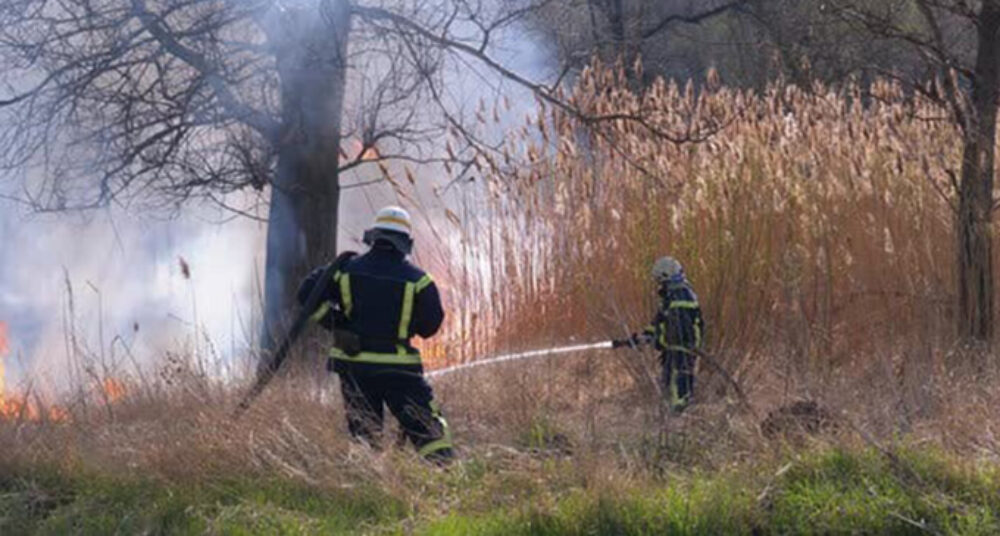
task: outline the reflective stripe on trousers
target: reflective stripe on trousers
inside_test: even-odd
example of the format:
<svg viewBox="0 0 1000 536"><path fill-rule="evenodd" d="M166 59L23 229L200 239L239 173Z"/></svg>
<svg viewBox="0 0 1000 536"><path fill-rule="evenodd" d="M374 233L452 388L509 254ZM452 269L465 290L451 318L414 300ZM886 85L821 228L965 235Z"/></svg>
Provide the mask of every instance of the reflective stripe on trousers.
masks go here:
<svg viewBox="0 0 1000 536"><path fill-rule="evenodd" d="M439 407L436 401L431 401L432 417L440 424L442 432L442 437L436 440L430 442L420 447L418 454L425 457L446 449L450 449L454 448L450 427L447 421L443 416Z"/></svg>
<svg viewBox="0 0 1000 536"><path fill-rule="evenodd" d="M360 363L390 365L419 365L423 363L419 354L395 353L386 353L364 352L352 357L347 355L339 348L332 348L329 353L329 356L334 359L351 363Z"/></svg>

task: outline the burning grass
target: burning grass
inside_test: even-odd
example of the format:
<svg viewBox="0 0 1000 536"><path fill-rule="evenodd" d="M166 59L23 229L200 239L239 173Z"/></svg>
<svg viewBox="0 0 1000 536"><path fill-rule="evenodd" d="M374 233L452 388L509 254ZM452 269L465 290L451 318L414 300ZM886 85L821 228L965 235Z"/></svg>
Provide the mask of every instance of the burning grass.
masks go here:
<svg viewBox="0 0 1000 536"><path fill-rule="evenodd" d="M462 252L437 263L453 265L443 277L456 313L447 352L434 345L434 363L561 342L606 340L640 327L654 307L646 273L653 258L669 251L684 260L708 317L711 362L703 362L695 405L681 417L667 415L659 403L655 357L637 352L597 351L452 375L434 384L460 445L460 461L446 472L424 464L408 449L368 450L347 440L333 383L303 351L300 368L281 380L237 423L230 418L239 392L206 374L201 358L171 358L161 374L133 378L99 366L86 378L104 395L81 394L64 402L65 420L0 419L0 528L5 532L326 533L344 531L399 534L770 533L818 532L986 534L1000 532L998 416L1000 372L994 350L954 344L952 213L949 184L959 159L955 128L934 119L939 110L885 82L870 90L775 87L760 96L721 88L698 94L661 83L640 96L624 91L616 73L597 68L584 74L572 99L595 113L641 113L665 131L723 127L704 143L675 145L623 121L586 132L559 110L544 110L511 139L506 154L482 165L489 195L467 199L483 216L472 222L448 217L463 233Z"/></svg>
<svg viewBox="0 0 1000 536"><path fill-rule="evenodd" d="M380 534L527 534L774 533L823 532L988 534L1000 529L1000 477L996 466L997 445L987 436L996 418L986 410L998 403L989 379L942 379L929 391L929 410L902 427L903 413L886 393L853 402L837 402L838 384L817 395L835 412L840 425L800 434L762 435L759 417L730 396L701 390L698 404L680 418L662 412L652 385L641 385L619 371L623 357L604 351L563 357L556 361L450 376L435 384L460 445L460 460L446 471L424 463L410 449L394 447L390 432L384 452L375 452L347 440L340 408L312 375L293 370L237 422L230 417L240 392L194 375L168 385L133 385L113 404L65 402L72 415L64 422L3 420L0 429L0 532L11 533L329 534L346 532ZM651 374L651 356L629 355ZM751 400L767 390L761 386L747 391Z"/></svg>

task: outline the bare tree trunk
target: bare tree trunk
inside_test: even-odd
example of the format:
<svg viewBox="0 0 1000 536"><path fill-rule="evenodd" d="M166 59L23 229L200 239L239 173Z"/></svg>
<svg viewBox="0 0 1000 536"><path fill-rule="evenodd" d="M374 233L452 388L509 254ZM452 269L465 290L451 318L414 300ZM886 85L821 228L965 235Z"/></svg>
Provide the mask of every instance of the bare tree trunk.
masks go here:
<svg viewBox="0 0 1000 536"><path fill-rule="evenodd" d="M972 101L973 109L965 129L964 150L957 219L959 296L959 333L962 337L988 342L993 339L993 301L992 216L998 89L1000 85L1000 3L996 0L985 0L983 4L978 26L978 47Z"/></svg>
<svg viewBox="0 0 1000 536"><path fill-rule="evenodd" d="M637 79L637 74L635 68L636 61L640 53L638 40L638 36L631 35L629 25L629 16L625 0L605 0L601 7L606 18L611 39L611 53L608 59L612 61L622 60L628 79L637 88L641 86L641 81Z"/></svg>
<svg viewBox="0 0 1000 536"><path fill-rule="evenodd" d="M626 45L628 37L626 27L626 15L625 11L624 0L607 0L606 7L606 14L612 39L618 49L617 53L624 56L626 52Z"/></svg>
<svg viewBox="0 0 1000 536"><path fill-rule="evenodd" d="M336 252L340 189L338 177L341 117L346 83L346 59L350 20L348 4L343 0L325 0L322 18L313 12L300 12L294 28L307 33L277 49L277 66L281 81L282 103L282 138L279 145L277 173L272 185L267 242L267 257L265 273L264 320L261 341L262 350L272 350L287 326L295 307L295 295L299 282L309 269L328 261Z"/></svg>

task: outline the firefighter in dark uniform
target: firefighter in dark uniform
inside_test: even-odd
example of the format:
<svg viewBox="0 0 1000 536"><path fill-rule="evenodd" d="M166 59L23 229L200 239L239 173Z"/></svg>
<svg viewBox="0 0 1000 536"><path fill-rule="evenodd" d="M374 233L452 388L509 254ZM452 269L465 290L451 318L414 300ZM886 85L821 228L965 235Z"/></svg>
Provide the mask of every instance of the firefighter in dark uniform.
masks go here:
<svg viewBox="0 0 1000 536"><path fill-rule="evenodd" d="M694 387L697 352L701 351L704 335L704 325L698 299L684 273L682 265L673 257L663 257L654 264L652 274L659 287L660 305L651 324L642 331L627 339L614 341L613 346L634 348L643 345L652 345L659 351L662 365L661 386L672 410L678 414L690 405Z"/></svg>
<svg viewBox="0 0 1000 536"><path fill-rule="evenodd" d="M365 232L364 241L371 249L364 255L345 253L337 258L333 280L321 305L312 315L312 319L334 332L335 345L330 354L330 368L339 375L349 430L354 437L376 448L380 445L384 411L386 406L399 422L403 432L422 456L437 462L447 461L453 457L453 446L448 425L434 399L431 386L424 380L420 352L409 343L413 336L428 338L437 333L444 318L439 292L431 277L405 260L412 248L410 216L403 208L387 207L378 212L373 228ZM301 285L298 297L303 304L323 272L322 268L313 272Z"/></svg>

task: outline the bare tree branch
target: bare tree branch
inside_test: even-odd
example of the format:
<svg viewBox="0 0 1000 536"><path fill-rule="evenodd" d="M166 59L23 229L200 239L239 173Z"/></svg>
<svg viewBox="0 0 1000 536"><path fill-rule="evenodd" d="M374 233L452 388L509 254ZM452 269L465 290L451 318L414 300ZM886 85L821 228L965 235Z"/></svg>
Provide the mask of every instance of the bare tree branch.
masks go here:
<svg viewBox="0 0 1000 536"><path fill-rule="evenodd" d="M618 113L598 115L588 114L576 106L558 97L556 93L557 88L534 82L522 75L508 68L479 48L446 35L433 32L413 20L379 7L369 7L354 5L353 12L358 16L374 21L384 21L390 23L401 32L410 32L443 48L459 52L476 59L484 64L493 72L529 90L544 101L557 107L584 124L593 125L604 122L625 121L636 123L660 138L679 144L703 141L713 134L712 130L696 134L668 132L651 122L644 113Z"/></svg>
<svg viewBox="0 0 1000 536"><path fill-rule="evenodd" d="M157 39L166 50L192 67L202 74L224 106L234 118L257 130L260 134L269 140L275 139L279 128L277 122L265 114L241 102L232 92L218 73L202 55L180 43L175 35L161 18L150 12L146 7L145 0L131 0L132 9L148 31Z"/></svg>
<svg viewBox="0 0 1000 536"><path fill-rule="evenodd" d="M643 31L641 35L643 39L648 39L653 37L673 24L679 23L688 24L698 24L727 13L742 8L747 4L749 0L734 0L726 3L712 9L689 15L673 14L665 17L656 24L647 30Z"/></svg>

